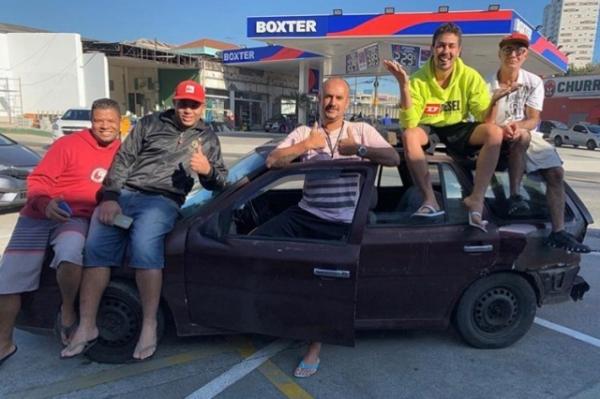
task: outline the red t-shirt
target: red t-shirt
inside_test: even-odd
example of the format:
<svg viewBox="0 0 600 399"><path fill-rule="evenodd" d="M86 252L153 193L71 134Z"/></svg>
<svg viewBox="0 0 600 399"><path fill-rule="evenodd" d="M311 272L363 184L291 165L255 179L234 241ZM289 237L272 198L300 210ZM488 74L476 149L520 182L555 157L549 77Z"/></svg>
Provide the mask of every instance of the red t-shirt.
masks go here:
<svg viewBox="0 0 600 399"><path fill-rule="evenodd" d="M104 178L120 145L120 140L116 140L106 146L100 146L90 130L86 129L61 138L53 143L42 160L29 176L27 183L28 188L27 197L27 202L20 214L34 218L45 218L45 209L52 198L62 196L73 211L73 216L80 217L90 217L97 203L97 194Z"/></svg>

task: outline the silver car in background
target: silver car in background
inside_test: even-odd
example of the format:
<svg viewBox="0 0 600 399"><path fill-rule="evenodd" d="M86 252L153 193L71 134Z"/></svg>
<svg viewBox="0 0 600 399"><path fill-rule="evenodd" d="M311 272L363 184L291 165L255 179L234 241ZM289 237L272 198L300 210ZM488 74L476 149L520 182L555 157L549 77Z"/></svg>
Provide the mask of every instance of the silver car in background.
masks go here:
<svg viewBox="0 0 600 399"><path fill-rule="evenodd" d="M91 110L88 108L71 108L66 111L61 118L60 118L53 123L52 128L53 139L56 140L61 137L87 128L91 128Z"/></svg>
<svg viewBox="0 0 600 399"><path fill-rule="evenodd" d="M23 205L26 200L26 193L27 187L26 180L29 174L41 159L40 155L31 149L18 143L0 133L0 209L11 208Z"/></svg>
<svg viewBox="0 0 600 399"><path fill-rule="evenodd" d="M571 128L567 130L561 129L552 129L550 136L550 140L557 147L564 145L571 145L576 148L579 146L584 146L590 150L594 150L600 146L600 125L584 122L574 123Z"/></svg>

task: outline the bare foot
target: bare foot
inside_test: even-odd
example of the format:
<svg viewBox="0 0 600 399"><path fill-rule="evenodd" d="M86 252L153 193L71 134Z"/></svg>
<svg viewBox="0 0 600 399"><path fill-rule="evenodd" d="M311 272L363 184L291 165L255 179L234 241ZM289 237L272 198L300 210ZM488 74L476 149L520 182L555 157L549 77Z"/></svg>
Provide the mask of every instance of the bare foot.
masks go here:
<svg viewBox="0 0 600 399"><path fill-rule="evenodd" d="M137 360L144 360L149 358L153 356L156 350L157 346L157 331L156 333L157 323L155 322L153 323L148 323L143 326L141 331L140 336L133 353L133 358Z"/></svg>

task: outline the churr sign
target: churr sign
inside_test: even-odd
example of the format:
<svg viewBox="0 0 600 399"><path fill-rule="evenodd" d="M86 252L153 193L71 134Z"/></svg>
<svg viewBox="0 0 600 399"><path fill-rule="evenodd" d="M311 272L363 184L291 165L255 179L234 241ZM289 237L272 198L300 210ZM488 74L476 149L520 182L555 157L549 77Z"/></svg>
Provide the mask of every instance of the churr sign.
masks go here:
<svg viewBox="0 0 600 399"><path fill-rule="evenodd" d="M247 20L247 33L248 37L301 37L326 36L327 32L327 16L286 16L284 17L249 17Z"/></svg>

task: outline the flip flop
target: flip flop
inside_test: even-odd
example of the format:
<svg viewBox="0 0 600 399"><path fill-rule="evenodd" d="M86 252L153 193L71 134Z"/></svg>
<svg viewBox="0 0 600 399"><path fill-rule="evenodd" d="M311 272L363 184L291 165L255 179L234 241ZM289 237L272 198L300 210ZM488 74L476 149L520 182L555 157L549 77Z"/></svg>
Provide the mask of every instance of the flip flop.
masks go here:
<svg viewBox="0 0 600 399"><path fill-rule="evenodd" d="M468 214L468 222L470 226L479 229L484 232L487 233L487 227L488 221L483 219L481 212L475 211L469 211ZM481 222L477 223L474 219L475 217L479 218Z"/></svg>
<svg viewBox="0 0 600 399"><path fill-rule="evenodd" d="M76 344L72 345L71 344L64 349L72 351L82 347L81 351L78 352L72 355L67 356L63 356L61 352L60 358L63 359L68 359L83 355L92 347L97 343L98 339L98 337L94 338L94 339L86 341L82 341Z"/></svg>
<svg viewBox="0 0 600 399"><path fill-rule="evenodd" d="M320 363L320 359L317 359L317 362L313 364L307 363L303 361L300 362L294 371L294 377L299 378L306 378L310 377L315 374L318 370Z"/></svg>
<svg viewBox="0 0 600 399"><path fill-rule="evenodd" d="M17 352L18 348L15 344L14 346L14 350L12 351L1 359L0 360L0 366L8 359L12 356Z"/></svg>
<svg viewBox="0 0 600 399"><path fill-rule="evenodd" d="M438 210L433 207L433 206L425 204L425 205L420 206L417 211L412 214L411 217L420 218L433 218L441 216L445 214L445 210Z"/></svg>
<svg viewBox="0 0 600 399"><path fill-rule="evenodd" d="M72 324L70 326L66 326L62 324L62 315L59 310L57 317L54 328L55 333L59 338L64 347L68 346L70 342L70 338L75 331L77 327L77 323L76 321Z"/></svg>
<svg viewBox="0 0 600 399"><path fill-rule="evenodd" d="M132 360L135 362L141 362L150 360L155 354L157 348L157 344L153 344L145 347L140 350L139 353L145 353L146 351L153 350L152 354L144 358L136 358L132 356Z"/></svg>

